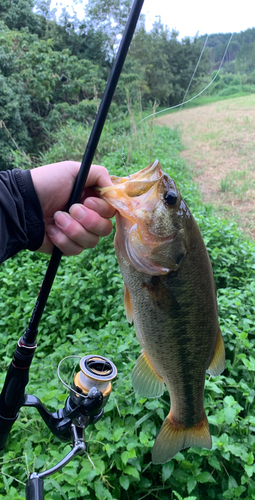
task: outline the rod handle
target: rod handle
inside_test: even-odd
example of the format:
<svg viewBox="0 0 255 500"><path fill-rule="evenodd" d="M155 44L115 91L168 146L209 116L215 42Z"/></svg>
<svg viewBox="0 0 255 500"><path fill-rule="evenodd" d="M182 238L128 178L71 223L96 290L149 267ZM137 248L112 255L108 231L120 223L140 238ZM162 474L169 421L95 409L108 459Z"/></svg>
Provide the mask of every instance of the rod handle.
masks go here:
<svg viewBox="0 0 255 500"><path fill-rule="evenodd" d="M16 420L18 416L18 413L15 417L11 418L6 418L0 415L0 451L4 449L8 436L12 427Z"/></svg>
<svg viewBox="0 0 255 500"><path fill-rule="evenodd" d="M20 407L24 404L25 396L25 388L29 379L29 370L36 347L36 344L30 345L24 344L22 337L19 341L15 351L14 356L7 373L4 386L0 395L0 450L4 448L7 438L12 426L17 418Z"/></svg>
<svg viewBox="0 0 255 500"><path fill-rule="evenodd" d="M31 476L26 485L26 500L44 500L43 485L43 481L40 477L36 476L32 477Z"/></svg>

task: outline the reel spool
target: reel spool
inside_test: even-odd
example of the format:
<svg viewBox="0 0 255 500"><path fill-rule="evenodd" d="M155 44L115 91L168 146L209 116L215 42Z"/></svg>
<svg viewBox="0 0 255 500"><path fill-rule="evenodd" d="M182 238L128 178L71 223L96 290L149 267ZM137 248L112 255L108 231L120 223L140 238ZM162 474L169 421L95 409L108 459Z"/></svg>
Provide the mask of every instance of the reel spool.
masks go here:
<svg viewBox="0 0 255 500"><path fill-rule="evenodd" d="M92 387L96 387L102 393L105 405L109 398L112 388L111 380L115 378L117 374L117 370L115 365L111 361L104 357L96 355L87 355L80 360L80 366L81 370L75 375L72 387L76 394L72 393L71 397L73 401L78 402L76 399L83 395L87 395Z"/></svg>
<svg viewBox="0 0 255 500"><path fill-rule="evenodd" d="M63 385L70 390L70 400L76 405L80 404L82 398L86 398L92 388L95 388L102 393L103 401L102 407L104 407L108 400L112 389L111 381L117 376L117 368L110 360L102 356L93 354L91 355L87 355L83 357L75 356L68 356L62 359L58 366L58 376ZM66 360L72 358L80 358L80 371L74 375L72 386L69 386L62 378L60 374L60 367Z"/></svg>

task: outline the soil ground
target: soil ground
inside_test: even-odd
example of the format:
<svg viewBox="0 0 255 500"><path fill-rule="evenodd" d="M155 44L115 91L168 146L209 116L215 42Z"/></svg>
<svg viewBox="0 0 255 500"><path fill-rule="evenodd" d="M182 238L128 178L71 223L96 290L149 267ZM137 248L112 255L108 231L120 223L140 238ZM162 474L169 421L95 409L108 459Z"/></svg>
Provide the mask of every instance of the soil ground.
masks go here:
<svg viewBox="0 0 255 500"><path fill-rule="evenodd" d="M204 202L213 204L221 216L228 217L235 219L239 226L253 238L255 238L255 94L243 97L230 99L195 108L183 109L157 118L156 123L162 125L166 125L172 128L177 127L181 133L184 150L181 154L187 161L192 170L194 181L198 183Z"/></svg>

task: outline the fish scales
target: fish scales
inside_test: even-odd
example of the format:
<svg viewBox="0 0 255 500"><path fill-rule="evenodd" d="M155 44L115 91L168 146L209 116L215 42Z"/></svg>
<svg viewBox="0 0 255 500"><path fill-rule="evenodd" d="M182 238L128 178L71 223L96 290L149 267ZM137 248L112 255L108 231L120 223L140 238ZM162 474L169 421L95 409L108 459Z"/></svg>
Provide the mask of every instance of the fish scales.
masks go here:
<svg viewBox="0 0 255 500"><path fill-rule="evenodd" d="M179 193L172 179L164 173L157 159L152 165L135 174L135 185L127 178L114 178L114 186L102 191L102 196L119 211L116 216L117 228L115 239L115 248L125 286L125 308L129 322L133 318L137 337L142 349L142 354L138 360L132 374L133 387L142 395L149 397L157 397L163 393L165 383L170 394L171 409L163 424L155 443L152 455L154 464L169 461L181 448L198 445L211 448L211 438L203 404L203 395L206 370L215 375L224 369L224 347L218 323L216 292L212 269L207 251L197 224Z"/></svg>
<svg viewBox="0 0 255 500"><path fill-rule="evenodd" d="M177 404L180 421L185 425L199 421L203 418L203 396L204 374L210 363L214 352L218 329L217 313L211 314L212 303L216 311L215 295L206 282L197 284L201 266L197 269L197 273L189 275L190 286L186 286L186 269L182 268L175 276L168 275L157 277L152 277L134 270L124 259L120 259L120 266L121 272L130 294L133 307L134 322L138 340L142 348L144 348L157 372L164 380L171 395L171 403L172 411ZM202 342L201 337L207 329L213 333ZM191 375L193 379L192 384L187 381ZM199 296L202 287L202 304ZM201 317L201 306L205 312ZM191 405L195 406L194 411L191 411ZM211 325L207 324L211 320Z"/></svg>

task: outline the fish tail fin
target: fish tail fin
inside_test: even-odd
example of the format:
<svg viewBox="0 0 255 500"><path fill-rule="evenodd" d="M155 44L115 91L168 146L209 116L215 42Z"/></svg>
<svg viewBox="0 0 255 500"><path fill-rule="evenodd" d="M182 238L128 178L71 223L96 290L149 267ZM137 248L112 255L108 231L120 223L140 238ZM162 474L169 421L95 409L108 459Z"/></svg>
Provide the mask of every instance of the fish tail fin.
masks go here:
<svg viewBox="0 0 255 500"><path fill-rule="evenodd" d="M170 412L164 421L154 444L152 452L152 462L155 464L161 464L167 462L172 459L177 452L184 448L194 446L204 447L211 450L212 442L206 415L204 417L201 421L194 426L188 428L174 420Z"/></svg>

